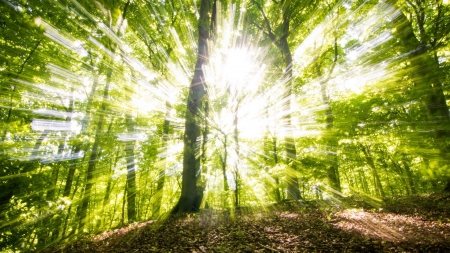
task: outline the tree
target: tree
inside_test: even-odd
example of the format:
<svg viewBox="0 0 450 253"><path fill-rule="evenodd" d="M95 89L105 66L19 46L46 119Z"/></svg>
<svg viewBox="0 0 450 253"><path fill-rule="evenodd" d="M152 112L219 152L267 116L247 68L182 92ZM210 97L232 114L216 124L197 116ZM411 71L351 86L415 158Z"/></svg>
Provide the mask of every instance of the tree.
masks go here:
<svg viewBox="0 0 450 253"><path fill-rule="evenodd" d="M208 46L207 42L209 38L210 20L210 0L201 0L198 25L198 45L197 60L195 66L194 76L190 85L185 120L186 120L184 138L183 164L182 185L180 198L177 204L172 211L172 213L181 213L198 211L203 195L203 189L197 186L198 179L201 172L200 167L200 159L198 155L199 149L198 139L201 135L200 134L202 122L202 116L201 114L204 109L204 105L206 97L205 86L205 77L203 71L203 65L208 61Z"/></svg>
<svg viewBox="0 0 450 253"><path fill-rule="evenodd" d="M285 89L285 93L283 97L286 101L285 107L283 109L285 115L283 119L286 129L284 134L285 162L293 171L293 173L288 173L287 186L288 198L297 200L301 198L298 179L295 175L299 171L297 157L297 152L292 129L291 102L293 94L293 76L292 72L293 64L291 49L288 40L300 26L305 24L311 16L313 10L317 3L314 1L273 1L273 7L268 12L260 1L254 0L250 2L262 18L259 22L252 21L252 24L262 31L269 41L281 52L281 56L284 67L282 80Z"/></svg>
<svg viewBox="0 0 450 253"><path fill-rule="evenodd" d="M440 67L438 53L439 48L443 46L445 38L450 32L450 28L447 24L449 8L438 1L429 6L422 0L412 1L407 0L405 4L399 1L395 2L402 8L402 12L395 20L396 36L398 37L403 50L411 54L404 60L408 61L410 67L407 70L407 76L414 85L412 96L421 100L425 106L426 110L426 117L428 121L433 127L434 136L439 144L441 152L441 159L443 163L448 163L450 148L447 141L450 136L450 131L448 127L450 120L450 115L443 87L443 82L445 75ZM444 187L444 191L450 191L450 179L447 175L443 175L446 179L446 183Z"/></svg>

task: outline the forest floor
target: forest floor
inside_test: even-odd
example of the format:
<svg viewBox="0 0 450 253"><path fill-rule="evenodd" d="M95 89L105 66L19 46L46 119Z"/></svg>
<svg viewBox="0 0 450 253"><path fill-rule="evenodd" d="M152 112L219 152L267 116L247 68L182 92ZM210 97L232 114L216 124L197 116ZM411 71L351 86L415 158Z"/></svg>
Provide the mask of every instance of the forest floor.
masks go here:
<svg viewBox="0 0 450 253"><path fill-rule="evenodd" d="M376 201L369 201L358 198L348 198L332 205L325 201L314 201L299 203L286 202L274 205L263 212L260 209L237 215L233 219L226 211L209 210L183 217L167 219L163 222L148 222L131 225L74 242L62 248L47 248L45 252L192 252L202 253L207 252L378 252L450 252L450 195L435 194L430 196L422 196L393 198L376 207Z"/></svg>

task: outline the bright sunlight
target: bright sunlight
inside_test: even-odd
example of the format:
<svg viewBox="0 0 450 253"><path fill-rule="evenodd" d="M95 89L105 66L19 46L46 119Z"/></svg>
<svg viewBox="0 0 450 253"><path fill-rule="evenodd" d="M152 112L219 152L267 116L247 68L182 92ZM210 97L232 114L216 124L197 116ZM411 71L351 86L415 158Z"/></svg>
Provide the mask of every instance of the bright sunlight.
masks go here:
<svg viewBox="0 0 450 253"><path fill-rule="evenodd" d="M358 1L354 0L170 0L45 0L33 1L1 0L0 9L0 252L411 252L444 252L450 248L450 152L449 75L450 7L447 0Z"/></svg>

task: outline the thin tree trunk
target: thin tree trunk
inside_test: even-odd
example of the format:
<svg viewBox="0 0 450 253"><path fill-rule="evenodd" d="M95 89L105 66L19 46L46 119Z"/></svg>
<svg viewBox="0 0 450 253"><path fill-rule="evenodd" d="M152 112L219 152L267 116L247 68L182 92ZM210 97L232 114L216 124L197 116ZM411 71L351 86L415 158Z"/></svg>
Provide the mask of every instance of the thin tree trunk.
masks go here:
<svg viewBox="0 0 450 253"><path fill-rule="evenodd" d="M376 194L384 199L385 198L385 194L382 186L380 178L378 174L377 169L375 165L372 157L369 151L368 147L364 147L361 143L361 150L363 151L367 163L371 169L373 178L374 178L374 185Z"/></svg>
<svg viewBox="0 0 450 253"><path fill-rule="evenodd" d="M338 146L338 142L333 134L334 122L334 118L332 108L330 104L330 100L328 95L326 91L326 86L331 77L332 74L337 63L338 55L338 50L337 37L335 33L334 44L334 57L332 66L327 75L324 81L320 82L321 88L321 92L323 103L328 105L325 111L326 121L327 138L326 142L327 146L333 148ZM341 192L340 178L339 173L337 152L331 151L327 153L328 158L329 156L332 164L327 167L327 172L331 187L336 191ZM323 75L322 74L318 65L317 66L317 71L319 76Z"/></svg>
<svg viewBox="0 0 450 253"><path fill-rule="evenodd" d="M292 56L287 39L290 33L291 10L289 7L289 1L274 1L281 6L282 22L279 31L281 35L278 39L273 30L261 4L257 1L253 0L252 2L260 11L264 19L265 28L264 32L267 36L281 52L283 58L285 70L284 80L285 82L285 93L283 97L287 102L283 109L284 109L286 115L282 118L285 126L285 134L284 143L286 154L285 164L292 170L287 173L287 198L297 200L301 199L301 195L299 187L298 179L296 175L298 171L298 166L295 142L292 129L291 108L292 84ZM264 30L261 26L257 26L260 30Z"/></svg>
<svg viewBox="0 0 450 253"><path fill-rule="evenodd" d="M400 180L402 183L407 195L411 195L411 190L410 186L405 178L405 174L403 168L395 161L393 157L390 157L391 162L396 171L396 173L400 176Z"/></svg>
<svg viewBox="0 0 450 253"><path fill-rule="evenodd" d="M117 149L117 151L115 155L115 159L110 161L110 166L109 171L107 184L103 200L102 206L101 213L104 213L109 200L110 200L111 190L113 187L112 180L113 182L112 174L113 168L115 168L119 159L119 149ZM97 230L100 228L103 223L105 223L106 218L104 215L99 221L97 224Z"/></svg>
<svg viewBox="0 0 450 253"><path fill-rule="evenodd" d="M167 163L168 158L166 156L163 168L160 173L159 177L157 181L157 187L155 195L156 198L153 210L152 211L152 217L156 217L161 215L160 210L161 210L163 193L166 177L166 172L168 161ZM170 103L166 100L166 112L163 129L163 141L162 146L164 147L168 147L169 136L170 126L170 121L169 119L171 115L171 111L172 107Z"/></svg>
<svg viewBox="0 0 450 253"><path fill-rule="evenodd" d="M301 199L298 180L297 176L294 174L298 172L298 167L296 149L294 134L292 128L291 107L292 85L292 57L291 52L288 45L287 38L283 37L280 41L280 49L284 57L286 71L285 75L286 83L285 82L286 90L284 97L288 103L285 105L286 115L283 119L286 127L284 142L286 154L286 164L293 170L287 174L287 198L297 200Z"/></svg>
<svg viewBox="0 0 450 253"><path fill-rule="evenodd" d="M417 190L415 185L414 182L413 174L407 161L403 160L402 161L403 165L406 176L407 181L411 190L411 193L415 195L416 193L417 195Z"/></svg>
<svg viewBox="0 0 450 253"><path fill-rule="evenodd" d="M125 209L128 192L127 194L127 188L128 190L127 183L129 182L126 182L126 184L124 188L124 191L122 201L121 218L120 225L123 227L125 224Z"/></svg>
<svg viewBox="0 0 450 253"><path fill-rule="evenodd" d="M52 170L51 178L53 181L51 185L54 186L47 191L47 199L51 201L53 201L55 193L58 178L59 170L59 166L53 166L57 168L55 169L54 167ZM73 113L74 109L74 101L75 100L71 99L69 107L67 110L68 113ZM64 149L64 141L62 141L59 146L58 149L58 155L60 155L63 153ZM67 120L65 121L70 122L71 118L69 117L65 119ZM63 163L62 164L61 162L56 165L62 165ZM72 91L73 93L73 88Z"/></svg>
<svg viewBox="0 0 450 253"><path fill-rule="evenodd" d="M64 225L62 232L62 238L66 237L65 236L68 223L68 222L73 204L70 204L68 209L67 214L65 218ZM80 174L77 178L74 189L71 199L73 199L78 189L78 187L80 179ZM75 229L76 231L75 227L71 233L71 234L75 233Z"/></svg>
<svg viewBox="0 0 450 253"><path fill-rule="evenodd" d="M226 170L228 158L228 152L227 148L228 144L228 139L226 133L221 130L219 130L222 134L224 139L223 140L222 142L224 151L223 150L223 155L222 157L219 153L219 158L220 160L222 173L223 177L223 181L224 197L223 201L224 208L227 208L228 204L228 196L229 186L226 173Z"/></svg>
<svg viewBox="0 0 450 253"><path fill-rule="evenodd" d="M264 157L265 164L269 166L266 166L268 173L270 166L273 167L277 166L278 162L277 139L275 132L271 137L269 137L270 133L269 124L266 124L266 133L264 137ZM275 175L271 175L275 184L268 184L269 189L273 187L271 194L275 195L275 200L278 204L282 199L280 188L280 181L278 175L274 174ZM266 106L266 111L267 119L266 117L267 122L270 122L270 117L269 108L270 107ZM269 163L271 158L273 158L273 164Z"/></svg>
<svg viewBox="0 0 450 253"><path fill-rule="evenodd" d="M136 221L136 177L134 149L135 147L135 141L131 142L127 142L125 150L127 163L127 192L126 190L127 196L127 211L128 223ZM134 131L134 124L131 118L131 115L128 114L126 117L126 125L129 133Z"/></svg>
<svg viewBox="0 0 450 253"><path fill-rule="evenodd" d="M238 97L237 99L237 93L234 97L239 101L236 101L236 106L234 109L234 119L233 123L234 127L234 135L233 135L235 143L235 150L236 158L234 162L234 173L235 181L234 202L234 206L236 209L239 208L240 203L239 194L239 189L241 182L240 183L239 162L240 151L239 142L239 136L238 125L239 117L238 119L239 104L240 102Z"/></svg>
<svg viewBox="0 0 450 253"><path fill-rule="evenodd" d="M382 162L383 163L383 167L385 170L385 172L387 184L390 190L391 194L391 196L392 196L396 195L394 194L394 190L391 182L389 178L388 167L388 165L384 159Z"/></svg>
<svg viewBox="0 0 450 253"><path fill-rule="evenodd" d="M104 122L104 114L106 110L106 101L108 97L110 81L111 81L112 70L109 70L107 74L106 84L103 96L103 100L101 106L101 110L99 114L98 119L94 142L91 153L86 174L86 182L81 204L79 215L80 220L79 225L79 231L83 232L88 218L87 213L91 196L92 188L95 182L95 166L99 153L99 148L102 130Z"/></svg>
<svg viewBox="0 0 450 253"><path fill-rule="evenodd" d="M364 193L369 194L370 194L370 192L367 181L365 177L365 175L361 169L358 171L359 173L361 183L361 187Z"/></svg>
<svg viewBox="0 0 450 253"><path fill-rule="evenodd" d="M228 182L226 174L226 169L228 157L228 152L227 148L228 142L226 133L223 133L225 132L219 130L222 134L224 138L223 143L222 141L224 150L223 157L219 155L220 163L221 161L221 166L223 177L223 184L225 194L227 191L228 193L229 187Z"/></svg>

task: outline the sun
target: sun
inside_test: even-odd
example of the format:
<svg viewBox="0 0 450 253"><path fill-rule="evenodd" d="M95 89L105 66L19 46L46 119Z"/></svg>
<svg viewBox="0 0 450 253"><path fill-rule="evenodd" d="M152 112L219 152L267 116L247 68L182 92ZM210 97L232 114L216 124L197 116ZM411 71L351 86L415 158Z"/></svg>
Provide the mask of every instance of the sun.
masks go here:
<svg viewBox="0 0 450 253"><path fill-rule="evenodd" d="M264 59L263 51L249 43L238 45L233 41L226 43L216 43L211 45L208 65L203 67L204 69L205 77L207 85L208 96L211 106L211 114L210 118L213 124L223 132L232 134L237 126L239 131L240 137L256 138L255 134L255 130L261 126L264 119L260 113L264 108L263 98L258 92L263 85L266 72L266 66Z"/></svg>
<svg viewBox="0 0 450 253"><path fill-rule="evenodd" d="M224 67L224 71L226 75L227 82L231 85L235 86L242 91L257 88L255 85L252 87L248 87L254 77L255 72L257 72L259 67L258 65L263 65L262 63L258 63L258 60L256 59L257 55L252 49L248 48L239 47L237 48L230 48L224 52L225 63Z"/></svg>

